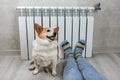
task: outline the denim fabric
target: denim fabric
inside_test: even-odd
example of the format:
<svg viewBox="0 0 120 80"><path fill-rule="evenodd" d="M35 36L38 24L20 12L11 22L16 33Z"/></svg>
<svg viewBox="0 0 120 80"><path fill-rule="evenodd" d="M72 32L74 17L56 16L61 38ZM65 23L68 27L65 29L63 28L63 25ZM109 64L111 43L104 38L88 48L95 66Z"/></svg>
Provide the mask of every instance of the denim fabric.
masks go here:
<svg viewBox="0 0 120 80"><path fill-rule="evenodd" d="M80 71L84 79L85 80L108 80L103 76L90 64L84 57L80 56L78 57L77 57L76 61L78 65Z"/></svg>
<svg viewBox="0 0 120 80"><path fill-rule="evenodd" d="M75 60L73 57L67 57L66 64L64 70L63 76L64 80L83 80L82 76L79 70Z"/></svg>
<svg viewBox="0 0 120 80"><path fill-rule="evenodd" d="M71 46L64 47L67 45L69 45L69 42L67 41L63 41L62 46L64 49L64 54L74 54L74 57L66 56L66 64L64 70L63 76L64 80L108 80L98 72L97 71L85 58L81 56L76 56L79 54L81 55L85 45L85 41L84 40L80 40L80 42L79 40L76 46L74 53L72 53Z"/></svg>

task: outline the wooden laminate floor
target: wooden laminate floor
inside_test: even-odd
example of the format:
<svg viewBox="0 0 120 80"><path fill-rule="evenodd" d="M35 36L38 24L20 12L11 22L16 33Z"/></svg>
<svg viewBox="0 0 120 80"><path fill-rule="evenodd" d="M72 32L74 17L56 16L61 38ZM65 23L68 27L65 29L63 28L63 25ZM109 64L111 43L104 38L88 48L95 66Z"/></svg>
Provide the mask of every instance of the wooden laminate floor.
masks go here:
<svg viewBox="0 0 120 80"><path fill-rule="evenodd" d="M31 73L28 69L28 66L27 61L23 61L20 59L20 55L14 55L8 56L4 55L0 55L0 80L63 80L62 75L63 63L65 62L62 62L62 63L58 65L57 70L58 68L58 76L54 77L52 77L50 73L46 73L42 72L37 75L32 75L32 71ZM95 55L91 58L87 58L92 65L101 73L109 80L120 80L120 53L112 53L108 54L93 54Z"/></svg>

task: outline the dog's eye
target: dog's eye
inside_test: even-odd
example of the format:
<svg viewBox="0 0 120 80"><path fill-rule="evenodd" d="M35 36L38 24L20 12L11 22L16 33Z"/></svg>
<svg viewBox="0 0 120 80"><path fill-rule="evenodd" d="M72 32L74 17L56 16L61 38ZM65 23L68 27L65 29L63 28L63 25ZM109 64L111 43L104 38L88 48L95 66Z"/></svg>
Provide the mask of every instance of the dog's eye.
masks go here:
<svg viewBox="0 0 120 80"><path fill-rule="evenodd" d="M50 32L50 30L47 30L47 32Z"/></svg>

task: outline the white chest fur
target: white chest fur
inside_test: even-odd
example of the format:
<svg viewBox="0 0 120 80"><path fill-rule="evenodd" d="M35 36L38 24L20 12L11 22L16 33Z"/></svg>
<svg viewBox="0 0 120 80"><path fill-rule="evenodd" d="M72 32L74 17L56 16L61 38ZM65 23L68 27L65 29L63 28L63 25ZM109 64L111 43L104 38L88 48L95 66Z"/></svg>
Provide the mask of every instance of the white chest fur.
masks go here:
<svg viewBox="0 0 120 80"><path fill-rule="evenodd" d="M57 41L54 41L50 42L46 40L41 40L43 39L35 38L37 39L33 41L33 45L32 56L39 55L45 57L50 57L56 55L57 55Z"/></svg>

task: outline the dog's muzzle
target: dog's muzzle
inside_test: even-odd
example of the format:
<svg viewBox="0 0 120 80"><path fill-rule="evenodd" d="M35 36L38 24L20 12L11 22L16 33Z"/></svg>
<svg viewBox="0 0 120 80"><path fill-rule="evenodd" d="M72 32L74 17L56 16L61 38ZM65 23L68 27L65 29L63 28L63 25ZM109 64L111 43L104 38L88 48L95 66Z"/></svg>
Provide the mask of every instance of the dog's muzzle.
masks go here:
<svg viewBox="0 0 120 80"><path fill-rule="evenodd" d="M53 33L53 35L52 36L48 36L46 37L52 41L54 41L56 37L57 33Z"/></svg>

